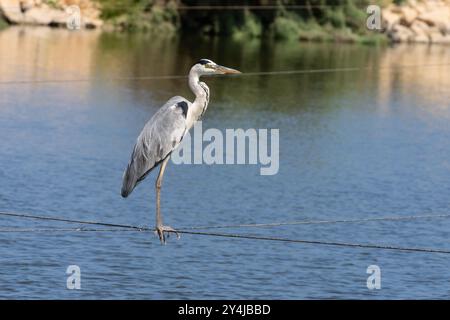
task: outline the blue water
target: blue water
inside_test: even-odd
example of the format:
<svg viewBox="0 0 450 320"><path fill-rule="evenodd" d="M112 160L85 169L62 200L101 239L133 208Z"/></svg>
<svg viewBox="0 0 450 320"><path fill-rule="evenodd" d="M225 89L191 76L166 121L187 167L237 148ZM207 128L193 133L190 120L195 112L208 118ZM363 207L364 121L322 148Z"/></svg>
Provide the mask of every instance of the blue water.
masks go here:
<svg viewBox="0 0 450 320"><path fill-rule="evenodd" d="M205 57L246 72L371 66L373 70L295 75L205 79L211 89L212 101L203 122L203 128L280 128L280 170L275 176L261 176L257 165L168 165L162 191L162 211L166 223L174 227L304 220L339 219L450 213L450 67L431 65L450 63L450 51L445 47L418 46L386 48L346 45L294 44L203 40L199 46L191 39L154 40L147 36L103 35L92 32L12 28L0 32L0 80L96 78L91 82L15 84L0 84L0 210L152 227L154 222L154 180L157 173L152 173L126 200L120 197L121 177L136 138L145 123L161 104L175 94L192 98L184 79L152 81L111 80L118 77L184 74L198 58ZM355 298L359 299L450 298L450 255L222 238L182 234L180 241L171 236L166 246L161 246L156 236L147 232L0 232L0 298L51 299L250 299ZM449 249L450 219L424 219L409 221L286 226L269 228L227 229L219 231L298 239ZM77 225L0 216L0 228L63 228ZM66 285L66 267L77 264L81 270L81 290L67 290ZM369 290L366 285L368 266L374 264L381 268L381 290ZM430 66L402 68L398 66L426 64Z"/></svg>

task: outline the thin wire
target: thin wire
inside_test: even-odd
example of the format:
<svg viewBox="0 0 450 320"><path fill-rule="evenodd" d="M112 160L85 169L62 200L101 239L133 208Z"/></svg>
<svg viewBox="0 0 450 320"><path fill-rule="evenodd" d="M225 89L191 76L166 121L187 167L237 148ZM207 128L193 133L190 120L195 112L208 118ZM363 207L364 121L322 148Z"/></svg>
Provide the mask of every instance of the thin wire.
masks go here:
<svg viewBox="0 0 450 320"><path fill-rule="evenodd" d="M222 233L201 232L197 231L189 231L184 229L180 229L176 231L181 234L185 234L211 236L234 238L285 242L322 245L350 247L393 250L401 251L422 252L450 254L450 251L441 249L404 247L385 245L366 244L326 241L295 239L272 237L268 237L253 235ZM0 232L62 232L73 231L80 232L133 231L156 231L151 228L120 224L115 224L100 222L69 219L54 217L33 215L20 213L4 212L0 212L0 215L7 216L27 218L65 222L93 225L98 225L122 228L120 229L95 229L73 228L44 228L40 229L34 228L8 228L0 229ZM409 218L426 218L450 216L450 215L424 215L420 216L409 216ZM369 221L374 221L398 219L402 217L385 217ZM355 222L355 220L330 220L329 223L334 222ZM256 224L252 226L260 226L263 224ZM305 223L311 223L312 221L305 221Z"/></svg>
<svg viewBox="0 0 450 320"><path fill-rule="evenodd" d="M284 222L266 223L244 224L221 225L190 226L178 228L181 230L202 230L211 229L228 228L271 227L278 226L299 225L322 224L351 223L373 222L388 221L402 221L422 219L443 218L450 218L450 214L439 214L433 215L420 215L398 216L390 216L373 218L357 219L322 220L303 220ZM110 227L126 228L144 231L155 230L150 228L123 224L115 224L96 221L89 221L63 218L50 216L32 215L24 213L10 212L6 212L0 211L0 215L7 216L43 220L92 225L96 225Z"/></svg>
<svg viewBox="0 0 450 320"><path fill-rule="evenodd" d="M429 248L409 247L404 247L385 245L366 244L342 242L295 239L249 235L241 234L219 233L201 232L181 230L177 230L178 233L183 234L197 235L221 237L255 240L259 240L283 242L321 245L347 247L377 249L415 252L437 253L450 254L449 250ZM153 229L147 228L125 229L96 229L74 228L39 228L41 229L33 228L19 228L15 229L0 229L0 233L6 233L23 232L27 233L32 232L81 232L143 232L154 231Z"/></svg>
<svg viewBox="0 0 450 320"><path fill-rule="evenodd" d="M0 233L27 233L38 232L47 233L56 232L54 233L63 232L130 232L151 231L149 230L134 229L118 228L103 228L99 229L91 228L84 228L81 227L77 228L0 228Z"/></svg>
<svg viewBox="0 0 450 320"><path fill-rule="evenodd" d="M204 5L188 6L184 6L176 7L177 10L265 10L286 9L302 9L319 8L323 8L336 7L343 4L328 5L324 4L312 4L310 5L218 5L212 6ZM364 8L368 6L366 5Z"/></svg>
<svg viewBox="0 0 450 320"><path fill-rule="evenodd" d="M187 10L242 10L264 10L293 9L291 10L300 9L327 8L335 8L338 6L343 5L343 3L338 3L333 5L321 4L299 5L216 5L212 6L208 5L184 6L168 7L170 6L162 7L162 9ZM124 3L122 4L110 4L102 7L102 5L96 9L128 8L129 8L131 4ZM0 8L8 9L8 10L21 12L21 9L19 5L15 6L9 6L0 6ZM368 6L365 4L361 4L361 9L364 9ZM63 10L62 6L60 9ZM359 4L354 4L357 6Z"/></svg>
<svg viewBox="0 0 450 320"><path fill-rule="evenodd" d="M450 251L448 250L429 248L420 248L404 247L385 245L364 244L354 243L327 241L312 240L294 239L271 237L257 236L236 234L220 233L192 232L182 230L177 232L188 234L210 236L236 238L258 240L276 241L296 243L310 244L323 245L333 246L352 247L362 248L391 250L404 251L418 252L439 253L450 254Z"/></svg>
<svg viewBox="0 0 450 320"><path fill-rule="evenodd" d="M138 230L142 230L143 228L136 226L120 224L107 223L103 222L94 221L90 221L71 219L62 218L49 216L33 215L23 213L7 212L0 212L0 215L6 216L26 218L42 220L55 221L71 223L75 223L89 225L95 225L111 227L117 227L134 229ZM144 228L147 229L149 228Z"/></svg>
<svg viewBox="0 0 450 320"><path fill-rule="evenodd" d="M449 218L450 214L437 214L431 215L419 215L397 216L389 216L372 218L356 219L323 220L302 220L283 222L266 223L244 224L215 225L193 226L181 227L180 230L199 230L227 228L232 228L271 227L278 226L299 225L322 224L351 223L376 222L385 221L402 221L422 219L443 218ZM0 211L0 215L7 216L26 218L73 223L104 226L111 227L130 228L140 230L153 230L146 227L135 226L131 225L106 223L97 221L90 221L71 219L62 218L50 216L35 215L13 212L4 212Z"/></svg>
<svg viewBox="0 0 450 320"><path fill-rule="evenodd" d="M236 75L231 75L234 77L259 76L289 75L304 74L328 73L343 72L367 71L382 70L391 70L413 68L438 67L450 66L450 63L443 63L439 64L422 64L406 65L392 66L370 67L352 67L334 68L314 69L292 70L270 71L244 73ZM186 79L188 75L164 75L160 76L151 76L129 77L120 77L104 79L92 78L66 79L47 79L25 80L10 80L0 81L0 85L11 85L32 84L73 83L81 82L116 81L135 81L158 80L167 80ZM213 77L222 77L220 74Z"/></svg>
<svg viewBox="0 0 450 320"><path fill-rule="evenodd" d="M319 73L345 72L363 71L366 70L368 71L379 70L388 70L408 68L427 67L435 67L450 66L450 63L441 63L437 64L419 64L405 65L391 66L369 67L353 67L331 68L318 69L300 70L272 71L243 73L236 76L253 76L276 75L304 74Z"/></svg>
<svg viewBox="0 0 450 320"><path fill-rule="evenodd" d="M441 214L437 215L422 215L400 216L392 216L375 218L355 219L326 220L305 220L285 222L264 223L246 224L222 225L212 225L185 227L179 229L188 230L193 230L200 229L204 230L209 229L236 228L249 228L270 227L279 226L300 225L323 224L350 223L374 222L387 221L403 221L420 219L443 218L450 218L450 214Z"/></svg>
<svg viewBox="0 0 450 320"><path fill-rule="evenodd" d="M0 81L0 85L9 85L14 84L12 85L29 84L38 84L61 83L66 83L89 82L95 82L102 81L106 82L115 81L128 81L151 80L162 80L183 79L188 77L185 75L168 75L164 76L153 76L131 77L120 77L104 79L89 78L69 79L48 79L26 80L22 80Z"/></svg>

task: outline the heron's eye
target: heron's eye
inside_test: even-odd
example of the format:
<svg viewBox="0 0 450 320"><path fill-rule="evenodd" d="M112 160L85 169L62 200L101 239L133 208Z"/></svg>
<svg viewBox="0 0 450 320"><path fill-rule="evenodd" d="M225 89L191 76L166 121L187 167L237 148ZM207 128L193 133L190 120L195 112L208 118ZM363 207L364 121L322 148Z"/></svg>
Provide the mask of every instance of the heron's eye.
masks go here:
<svg viewBox="0 0 450 320"><path fill-rule="evenodd" d="M207 64L203 65L206 66L204 67L210 69L215 70L215 66L211 64Z"/></svg>

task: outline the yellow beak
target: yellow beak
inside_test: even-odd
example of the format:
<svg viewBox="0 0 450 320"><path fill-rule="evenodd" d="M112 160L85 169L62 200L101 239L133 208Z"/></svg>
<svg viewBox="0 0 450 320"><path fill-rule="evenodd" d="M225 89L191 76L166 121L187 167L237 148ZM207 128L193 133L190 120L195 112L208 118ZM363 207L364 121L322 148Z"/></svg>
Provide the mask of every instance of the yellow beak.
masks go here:
<svg viewBox="0 0 450 320"><path fill-rule="evenodd" d="M220 74L240 74L241 72L237 70L230 68L222 66L218 66L216 69L216 72Z"/></svg>

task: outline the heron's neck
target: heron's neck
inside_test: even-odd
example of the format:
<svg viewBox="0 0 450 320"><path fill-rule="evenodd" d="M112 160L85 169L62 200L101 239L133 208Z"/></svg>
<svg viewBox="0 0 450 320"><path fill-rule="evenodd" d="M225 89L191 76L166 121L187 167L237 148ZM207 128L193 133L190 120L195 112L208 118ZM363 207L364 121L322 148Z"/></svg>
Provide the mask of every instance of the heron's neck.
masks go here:
<svg viewBox="0 0 450 320"><path fill-rule="evenodd" d="M201 83L198 75L195 71L191 70L189 74L189 86L192 91L195 95L195 100L192 106L191 116L194 122L205 112L209 101L209 89L204 82Z"/></svg>

